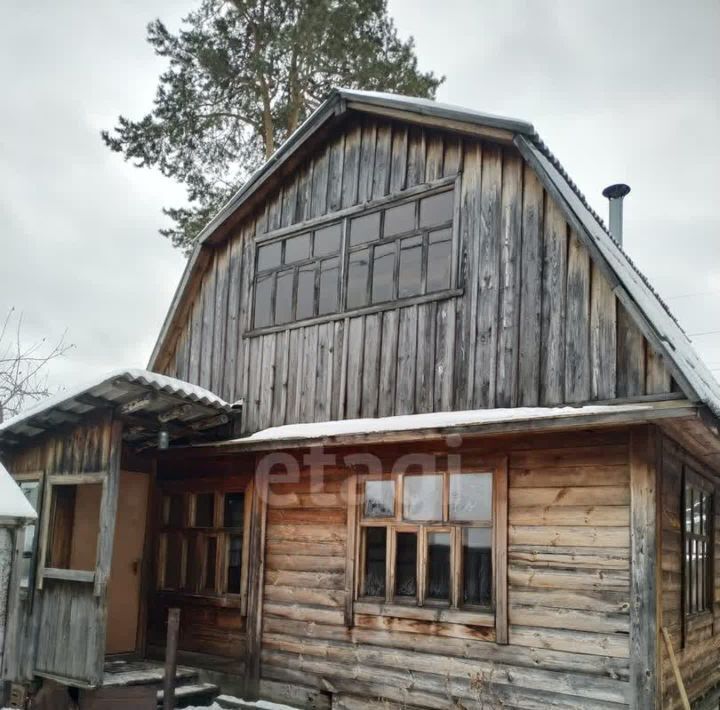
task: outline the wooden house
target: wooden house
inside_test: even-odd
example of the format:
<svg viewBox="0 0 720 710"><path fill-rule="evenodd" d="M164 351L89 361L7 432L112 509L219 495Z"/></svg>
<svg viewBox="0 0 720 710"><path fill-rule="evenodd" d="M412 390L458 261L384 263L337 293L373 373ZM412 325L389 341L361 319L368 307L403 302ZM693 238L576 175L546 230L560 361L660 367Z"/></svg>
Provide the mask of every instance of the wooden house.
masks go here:
<svg viewBox="0 0 720 710"><path fill-rule="evenodd" d="M530 124L400 96L337 89L248 182L201 233L151 358L150 373L121 372L0 425L1 459L18 480L37 482L42 509L37 547L11 615L14 630L7 640L3 677L17 683L46 678L79 688L89 698L109 691L107 657L162 659L168 608L181 608L180 661L229 692L314 708L681 708L683 691L697 707L717 707L720 690L720 510L720 389L657 294L616 242Z"/></svg>

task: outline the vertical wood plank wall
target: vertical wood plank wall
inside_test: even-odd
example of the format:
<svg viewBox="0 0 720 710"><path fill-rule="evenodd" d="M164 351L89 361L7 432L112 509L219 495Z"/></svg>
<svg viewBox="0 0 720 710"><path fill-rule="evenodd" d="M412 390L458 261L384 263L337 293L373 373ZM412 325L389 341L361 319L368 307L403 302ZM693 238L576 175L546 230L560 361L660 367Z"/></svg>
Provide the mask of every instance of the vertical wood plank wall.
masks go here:
<svg viewBox="0 0 720 710"><path fill-rule="evenodd" d="M262 625L261 696L279 701L294 701L304 692L311 707L328 707L332 693L332 708L453 708L462 707L565 708L620 708L629 705L629 591L630 499L627 433L603 433L529 437L462 448L463 461L472 463L472 457L501 452L509 455L509 537L508 560L509 646L495 645L483 628L355 613L351 629L346 626L346 582L347 506L343 494L346 468L332 469L321 487L304 470L299 483L272 482L267 515L265 588ZM398 447L374 450L390 468L397 457L411 450ZM412 452L439 450L416 442Z"/></svg>
<svg viewBox="0 0 720 710"><path fill-rule="evenodd" d="M228 400L246 399L244 425L247 432L286 423L472 408L545 405L670 392L673 384L660 357L656 355L615 298L610 286L535 175L514 149L406 125L357 118L336 133L268 199L262 209L238 228L233 238L216 248L173 344L160 358L158 366L165 373L210 388ZM458 297L252 337L243 337L248 325L254 236L402 190L460 172L460 273L464 294Z"/></svg>
<svg viewBox="0 0 720 710"><path fill-rule="evenodd" d="M698 472L706 472L705 468L671 440L666 438L662 445L662 503L661 556L662 576L661 623L668 631L689 698L694 699L720 682L720 512L718 504L720 493L720 484L711 472L711 480L715 480L714 541L715 566L713 611L688 623L684 646L682 628L682 574L683 558L681 528L684 518L682 508L682 468L685 463ZM663 644L662 651L662 674L663 709L682 708L680 696L667 651Z"/></svg>
<svg viewBox="0 0 720 710"><path fill-rule="evenodd" d="M32 597L21 601L16 651L8 653L8 659L18 665L8 671L16 677L31 679L35 670L48 671L55 675L85 680L98 678L98 660L104 657L105 627L105 594L95 595L94 585L50 579L44 579L43 591L31 590ZM39 437L36 444L6 458L4 464L14 474L44 472L45 476L105 472L109 470L114 447L112 441L114 428L110 412L94 415L72 429L60 430L55 434ZM103 551L108 568L111 561ZM114 513L106 519L114 521ZM112 550L112 535L108 541Z"/></svg>

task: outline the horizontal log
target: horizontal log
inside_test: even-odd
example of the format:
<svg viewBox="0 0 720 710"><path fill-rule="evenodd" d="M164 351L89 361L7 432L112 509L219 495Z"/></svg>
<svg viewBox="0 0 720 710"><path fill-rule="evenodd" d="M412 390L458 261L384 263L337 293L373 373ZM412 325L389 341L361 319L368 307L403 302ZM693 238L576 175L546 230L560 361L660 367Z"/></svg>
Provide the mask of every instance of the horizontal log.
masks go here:
<svg viewBox="0 0 720 710"><path fill-rule="evenodd" d="M628 486L597 485L579 486L565 485L567 486L530 487L511 487L509 491L509 505L511 510L516 507L529 506L564 506L629 505L630 501L630 492Z"/></svg>
<svg viewBox="0 0 720 710"><path fill-rule="evenodd" d="M344 611L337 609L314 607L310 607L298 604L287 604L266 601L263 607L264 622L266 626L270 625L271 619L268 617L276 617L279 619L286 619L294 621L309 622L320 624L338 625L339 626L344 624Z"/></svg>
<svg viewBox="0 0 720 710"><path fill-rule="evenodd" d="M510 565L508 569L508 582L513 587L544 588L562 590L588 590L597 591L608 590L629 591L629 571L613 570L557 570L548 568L522 567L518 565Z"/></svg>
<svg viewBox="0 0 720 710"><path fill-rule="evenodd" d="M629 507L620 505L604 506L597 505L556 507L551 505L545 506L511 507L509 511L509 520L511 524L522 525L555 525L618 526L629 525L630 518Z"/></svg>
<svg viewBox="0 0 720 710"><path fill-rule="evenodd" d="M539 545L597 547L614 547L625 548L629 547L630 537L629 527L556 526L525 526L510 524L509 529L509 545Z"/></svg>
<svg viewBox="0 0 720 710"><path fill-rule="evenodd" d="M337 590L344 589L345 580L345 576L344 572L308 572L268 569L265 576L265 582L266 588L269 586L282 586L293 587L301 589L314 589Z"/></svg>
<svg viewBox="0 0 720 710"><path fill-rule="evenodd" d="M517 625L531 627L538 627L604 633L629 633L629 618L627 614L610 614L585 610L549 608L538 606L524 606L510 604L509 623Z"/></svg>
<svg viewBox="0 0 720 710"><path fill-rule="evenodd" d="M370 629L395 631L433 636L470 639L495 640L495 632L494 628L477 626L478 627L459 624L435 622L370 615L354 614L354 625L361 628Z"/></svg>
<svg viewBox="0 0 720 710"><path fill-rule="evenodd" d="M273 541L322 542L341 542L345 541L347 534L347 529L345 525L284 525L274 524L267 527L267 540Z"/></svg>
<svg viewBox="0 0 720 710"><path fill-rule="evenodd" d="M629 658L629 636L621 634L600 634L575 631L553 630L511 625L509 632L509 644L535 648L539 650L550 649L623 658Z"/></svg>
<svg viewBox="0 0 720 710"><path fill-rule="evenodd" d="M335 556L318 556L308 555L274 554L268 553L266 557L266 568L269 570L292 570L309 572L312 571L344 571L346 562L345 557Z"/></svg>
<svg viewBox="0 0 720 710"><path fill-rule="evenodd" d="M314 557L324 557L328 558L335 557L344 556L346 549L344 541L318 542L279 540L268 539L266 549L268 555L296 555L299 557L309 556Z"/></svg>
<svg viewBox="0 0 720 710"><path fill-rule="evenodd" d="M595 466L605 466L626 465L628 461L628 447L623 444L598 447L587 446L529 451L512 451L510 455L509 466L511 470L522 469L534 470L547 468L552 469L568 468L575 471L578 467Z"/></svg>
<svg viewBox="0 0 720 710"><path fill-rule="evenodd" d="M290 525L297 524L320 525L340 525L346 523L346 509L330 508L276 508L269 509L267 515L268 525Z"/></svg>
<svg viewBox="0 0 720 710"><path fill-rule="evenodd" d="M511 604L524 605L535 605L553 608L583 610L614 614L622 613L628 615L630 603L627 592L614 590L610 591L569 590L537 589L511 587L509 591L509 599Z"/></svg>
<svg viewBox="0 0 720 710"><path fill-rule="evenodd" d="M615 487L629 485L629 467L625 464L604 466L581 465L550 469L517 468L509 470L510 491L514 488L577 487L597 487L602 485Z"/></svg>
<svg viewBox="0 0 720 710"><path fill-rule="evenodd" d="M576 569L581 568L629 570L629 550L622 548L594 548L550 546L514 545L509 548L508 555L509 562L524 564L538 568L547 567Z"/></svg>
<svg viewBox="0 0 720 710"><path fill-rule="evenodd" d="M284 586L266 585L264 591L265 598L270 601L308 605L315 605L329 607L342 607L344 603L345 595L344 591L334 590L308 589Z"/></svg>

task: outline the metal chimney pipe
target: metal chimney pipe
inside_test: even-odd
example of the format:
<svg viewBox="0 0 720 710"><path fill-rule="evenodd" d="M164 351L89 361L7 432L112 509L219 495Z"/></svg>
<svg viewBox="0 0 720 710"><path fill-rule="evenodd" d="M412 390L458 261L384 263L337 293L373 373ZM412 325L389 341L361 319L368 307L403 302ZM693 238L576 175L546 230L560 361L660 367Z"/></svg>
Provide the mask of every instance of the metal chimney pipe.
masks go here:
<svg viewBox="0 0 720 710"><path fill-rule="evenodd" d="M609 229L612 236L619 245L622 246L623 240L623 201L625 196L630 192L630 186L621 183L611 185L605 188L602 193L609 201Z"/></svg>

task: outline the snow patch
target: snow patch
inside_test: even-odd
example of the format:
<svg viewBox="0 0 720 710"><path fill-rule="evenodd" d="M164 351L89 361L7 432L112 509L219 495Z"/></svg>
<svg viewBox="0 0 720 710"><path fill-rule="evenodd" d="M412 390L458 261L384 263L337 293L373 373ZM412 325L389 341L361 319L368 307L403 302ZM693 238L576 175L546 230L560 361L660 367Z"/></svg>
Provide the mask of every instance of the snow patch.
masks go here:
<svg viewBox="0 0 720 710"><path fill-rule="evenodd" d="M15 518L25 520L33 520L37 518L37 514L24 495L19 487L1 463L0 464L0 519L5 518Z"/></svg>

